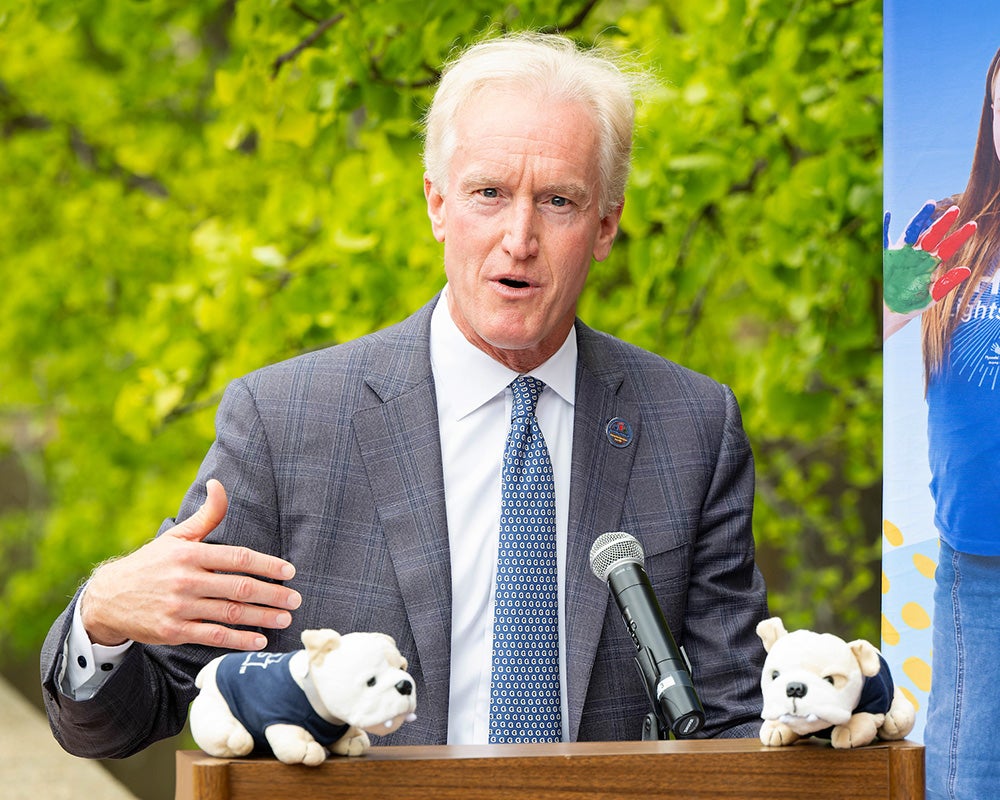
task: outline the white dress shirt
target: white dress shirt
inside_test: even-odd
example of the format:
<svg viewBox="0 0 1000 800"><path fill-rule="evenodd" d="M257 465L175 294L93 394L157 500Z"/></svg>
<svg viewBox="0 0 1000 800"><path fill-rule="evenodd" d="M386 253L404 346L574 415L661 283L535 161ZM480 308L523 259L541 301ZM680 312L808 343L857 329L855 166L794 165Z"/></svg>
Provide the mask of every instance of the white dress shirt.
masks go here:
<svg viewBox="0 0 1000 800"><path fill-rule="evenodd" d="M512 394L508 386L519 375L471 344L458 329L447 310L447 286L433 313L430 338L431 361L437 399L452 572L452 622L448 744L481 744L488 743L494 598L501 501L501 470L512 405ZM577 354L575 328L551 359L529 373L547 384L538 401L536 415L552 460L556 500L560 674L563 739L568 740L565 652L565 568Z"/></svg>

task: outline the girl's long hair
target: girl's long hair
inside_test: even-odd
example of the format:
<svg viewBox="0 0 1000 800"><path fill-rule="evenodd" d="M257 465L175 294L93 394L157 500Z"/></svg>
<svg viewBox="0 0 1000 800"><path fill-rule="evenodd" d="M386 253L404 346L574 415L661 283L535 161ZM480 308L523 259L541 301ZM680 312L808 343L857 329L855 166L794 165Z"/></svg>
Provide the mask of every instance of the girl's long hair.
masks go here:
<svg viewBox="0 0 1000 800"><path fill-rule="evenodd" d="M970 175L965 191L941 205L957 204L961 211L957 226L969 220L977 220L978 231L945 266L969 266L971 274L961 290L953 291L922 314L922 336L926 385L935 374L942 370L949 354L951 336L967 309L977 286L994 264L1000 245L1000 163L994 142L993 86L1000 63L1000 48L993 57L988 71L978 134Z"/></svg>

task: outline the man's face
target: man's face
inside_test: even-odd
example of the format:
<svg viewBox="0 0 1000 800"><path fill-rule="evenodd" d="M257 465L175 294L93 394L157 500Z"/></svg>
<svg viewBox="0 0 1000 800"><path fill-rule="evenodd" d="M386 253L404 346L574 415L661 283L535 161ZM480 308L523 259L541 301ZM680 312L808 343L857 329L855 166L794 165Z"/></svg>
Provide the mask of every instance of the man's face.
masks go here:
<svg viewBox="0 0 1000 800"><path fill-rule="evenodd" d="M526 372L544 361L561 346L574 322L577 300L585 284L591 259L603 260L609 254L621 213L620 206L600 217L597 127L582 104L545 102L509 92L486 91L469 101L456 120L457 145L450 164L448 186L445 196L425 177L425 192L434 236L444 244L445 271L449 284L449 309L454 321L469 341L515 371Z"/></svg>

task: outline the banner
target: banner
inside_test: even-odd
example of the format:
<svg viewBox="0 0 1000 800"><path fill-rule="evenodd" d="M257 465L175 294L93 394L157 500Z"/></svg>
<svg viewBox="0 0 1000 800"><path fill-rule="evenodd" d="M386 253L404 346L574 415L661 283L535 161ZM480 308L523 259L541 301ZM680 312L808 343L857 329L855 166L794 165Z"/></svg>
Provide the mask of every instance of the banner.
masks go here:
<svg viewBox="0 0 1000 800"><path fill-rule="evenodd" d="M930 0L886 0L884 7L885 74L884 93L884 207L890 214L888 237L894 243L902 236L911 217L929 200L937 203L964 191L970 175L983 104L988 69L1000 43L1000 4L992 0L957 0L948 4ZM921 322L919 316L895 331L887 323L884 347L884 448L882 649L899 686L917 708L917 724L909 738L922 742L931 676L931 627L933 608L933 576L938 554L938 536L934 521L935 508L929 489L930 478ZM986 355L978 369L997 371L1000 357Z"/></svg>

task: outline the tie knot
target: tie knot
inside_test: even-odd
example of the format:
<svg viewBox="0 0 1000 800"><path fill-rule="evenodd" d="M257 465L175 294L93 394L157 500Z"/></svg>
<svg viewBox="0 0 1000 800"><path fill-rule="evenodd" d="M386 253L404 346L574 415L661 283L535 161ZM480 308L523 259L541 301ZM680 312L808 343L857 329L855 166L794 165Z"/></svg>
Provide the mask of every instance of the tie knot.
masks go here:
<svg viewBox="0 0 1000 800"><path fill-rule="evenodd" d="M530 376L520 376L510 384L513 396L512 419L534 415L538 399L545 385L541 380Z"/></svg>

